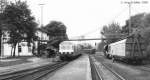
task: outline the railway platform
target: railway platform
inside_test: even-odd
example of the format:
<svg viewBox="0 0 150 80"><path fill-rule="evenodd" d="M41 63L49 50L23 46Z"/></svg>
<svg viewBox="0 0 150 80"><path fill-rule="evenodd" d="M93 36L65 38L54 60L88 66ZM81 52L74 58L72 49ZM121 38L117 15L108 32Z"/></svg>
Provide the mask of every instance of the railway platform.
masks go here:
<svg viewBox="0 0 150 80"><path fill-rule="evenodd" d="M79 58L69 63L65 66L60 69L54 73L52 74L54 75L49 75L42 80L92 80L91 75L91 71L89 59L88 55L84 55Z"/></svg>
<svg viewBox="0 0 150 80"><path fill-rule="evenodd" d="M6 66L0 67L0 75L1 75L14 72L24 70L38 67L43 66L48 64L52 64L53 63L51 59L45 59L34 57L30 58L28 58L28 62L27 62L20 64L13 65L9 66ZM15 59L6 59L5 62L8 62L15 61ZM16 61L17 63L17 60Z"/></svg>

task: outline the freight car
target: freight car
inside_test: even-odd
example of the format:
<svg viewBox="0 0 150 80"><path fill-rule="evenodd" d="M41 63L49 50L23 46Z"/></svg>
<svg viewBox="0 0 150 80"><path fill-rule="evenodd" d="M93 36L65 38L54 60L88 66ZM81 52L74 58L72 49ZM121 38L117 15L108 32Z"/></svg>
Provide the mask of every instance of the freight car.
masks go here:
<svg viewBox="0 0 150 80"><path fill-rule="evenodd" d="M104 53L106 57L114 60L120 60L130 63L130 62L134 63L133 62L139 63L143 62L141 61L146 58L148 54L145 52L146 48L143 38L139 35L133 35L131 36L130 36L125 39L112 43L108 45L104 46Z"/></svg>
<svg viewBox="0 0 150 80"><path fill-rule="evenodd" d="M60 43L59 46L60 59L64 61L68 60L72 60L80 56L81 55L80 50L81 49L79 45L74 43L75 42L69 41L64 41Z"/></svg>

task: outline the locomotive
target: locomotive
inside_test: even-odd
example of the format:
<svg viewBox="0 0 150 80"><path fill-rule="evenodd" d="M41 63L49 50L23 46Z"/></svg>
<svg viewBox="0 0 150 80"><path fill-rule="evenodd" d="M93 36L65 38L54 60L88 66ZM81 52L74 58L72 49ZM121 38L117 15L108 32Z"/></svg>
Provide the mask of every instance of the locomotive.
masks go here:
<svg viewBox="0 0 150 80"><path fill-rule="evenodd" d="M130 63L136 62L137 63L141 63L142 61L143 60L147 58L148 54L147 52L146 54L146 45L142 37L140 36L142 35L133 35L129 36L125 39L109 44L104 46L104 54L106 57L107 58L115 60L120 60Z"/></svg>
<svg viewBox="0 0 150 80"><path fill-rule="evenodd" d="M80 49L81 51L80 45L76 44L72 41L64 41L59 44L59 49L60 59L64 61L68 60L66 61L71 60L72 60L80 56L81 54Z"/></svg>

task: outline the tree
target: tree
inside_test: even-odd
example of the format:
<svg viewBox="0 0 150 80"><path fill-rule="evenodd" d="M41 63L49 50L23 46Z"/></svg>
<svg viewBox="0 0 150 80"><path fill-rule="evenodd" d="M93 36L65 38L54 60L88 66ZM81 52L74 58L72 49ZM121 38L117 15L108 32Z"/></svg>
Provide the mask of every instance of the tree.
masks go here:
<svg viewBox="0 0 150 80"><path fill-rule="evenodd" d="M4 26L2 18L3 14L2 14L4 10L6 5L7 5L7 2L5 0L1 0L0 3L0 56L1 54L1 43L2 45L1 41L2 35L2 30L6 29L5 28L5 26Z"/></svg>
<svg viewBox="0 0 150 80"><path fill-rule="evenodd" d="M56 21L51 21L50 23L45 26L45 28L47 31L48 35L53 36L64 36L66 33L66 27L62 22Z"/></svg>
<svg viewBox="0 0 150 80"><path fill-rule="evenodd" d="M37 25L33 16L31 16L31 12L29 8L28 10L28 4L27 6L26 2L21 2L20 0L15 3L12 3L12 2L6 6L5 10L3 12L3 17L2 19L4 20L4 24L6 24L9 26L7 27L10 35L10 38L9 43L12 44L12 48L14 49L13 56L15 56L15 51L17 43L22 42L20 41L25 40L29 43L32 42L35 37L35 33Z"/></svg>
<svg viewBox="0 0 150 80"><path fill-rule="evenodd" d="M121 30L121 28L119 24L115 23L113 23L109 24L107 27L107 25L103 26L101 33L103 37L104 36L106 38L106 42L109 43L115 42L116 41L123 37L125 35L122 35Z"/></svg>
<svg viewBox="0 0 150 80"><path fill-rule="evenodd" d="M149 44L150 38L149 40L150 34L149 36L150 30L149 32L150 28L150 14L142 13L138 14L137 14L131 17L131 27L132 31L131 34L135 34L137 30L139 34L142 35L143 39L144 37L145 39ZM123 33L128 33L129 31L129 20L130 19L126 20L126 23L124 27L123 25L122 32Z"/></svg>
<svg viewBox="0 0 150 80"><path fill-rule="evenodd" d="M131 17L131 26L132 32L129 34L133 35L136 34L134 35L138 34L141 35L142 39L143 37L142 41L146 43L145 46L147 47L146 52L150 53L149 52L150 48L150 14L142 13L138 14L137 14ZM128 33L129 31L129 20L126 20L126 23L124 27L123 25L122 32L123 33Z"/></svg>
<svg viewBox="0 0 150 80"><path fill-rule="evenodd" d="M144 22L144 17L145 13L139 13L141 14L137 14L133 16L131 16L131 24L130 28L131 32L132 33L134 29L143 29L145 26L143 20ZM125 34L129 33L129 20L130 22L129 18L127 21L126 19L126 23L124 27L123 25L122 32L123 33L127 33Z"/></svg>
<svg viewBox="0 0 150 80"><path fill-rule="evenodd" d="M150 13L146 14L145 14L142 20L143 20L143 24L142 24L145 28L150 27Z"/></svg>
<svg viewBox="0 0 150 80"><path fill-rule="evenodd" d="M103 39L98 45L98 51L101 51L101 53L104 49L104 47L106 44Z"/></svg>
<svg viewBox="0 0 150 80"><path fill-rule="evenodd" d="M55 46L53 47L57 48L59 47L59 43L65 40L69 40L68 39L66 32L66 27L62 22L56 21L52 21L44 27L43 26L42 30L47 33L50 37L50 41L49 42L48 41L49 45Z"/></svg>
<svg viewBox="0 0 150 80"><path fill-rule="evenodd" d="M149 44L150 46L150 14L145 14L145 15L143 19L143 24L144 28L142 29L140 29L140 33L145 40L148 46Z"/></svg>

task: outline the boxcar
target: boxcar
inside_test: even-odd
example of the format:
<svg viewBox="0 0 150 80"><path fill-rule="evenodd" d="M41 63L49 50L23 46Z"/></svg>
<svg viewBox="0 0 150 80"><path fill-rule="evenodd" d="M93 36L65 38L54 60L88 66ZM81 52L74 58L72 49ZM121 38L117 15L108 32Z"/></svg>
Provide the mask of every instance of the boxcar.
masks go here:
<svg viewBox="0 0 150 80"><path fill-rule="evenodd" d="M144 42L142 38L140 37L139 37L132 36L128 37L125 39L118 41L114 43L112 43L108 45L107 44L108 50L109 51L105 51L105 56L109 57L107 58L112 58L116 60L121 60L129 62L140 62L147 57L148 54L145 52L146 47Z"/></svg>

